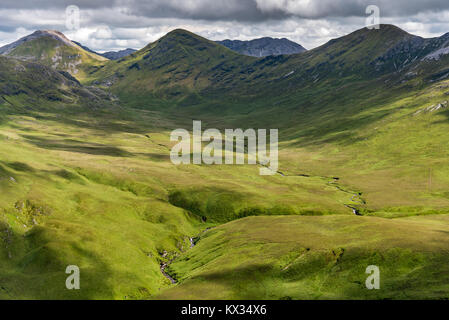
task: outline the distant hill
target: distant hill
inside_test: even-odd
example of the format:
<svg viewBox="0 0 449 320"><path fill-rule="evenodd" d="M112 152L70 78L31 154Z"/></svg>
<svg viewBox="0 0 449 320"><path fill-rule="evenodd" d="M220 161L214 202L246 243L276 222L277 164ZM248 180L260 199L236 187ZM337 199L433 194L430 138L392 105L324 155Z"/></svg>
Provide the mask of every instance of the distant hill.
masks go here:
<svg viewBox="0 0 449 320"><path fill-rule="evenodd" d="M106 58L110 60L117 60L127 56L137 51L137 50L130 48L118 51L110 51L103 53L99 53L94 51L78 42L74 41L72 41L87 51Z"/></svg>
<svg viewBox="0 0 449 320"><path fill-rule="evenodd" d="M83 78L90 67L101 64L107 60L107 59L91 51L87 50L76 43L68 39L65 35L60 32L51 30L39 30L14 42L0 48L0 55L11 57L21 60L40 63L54 69L68 72L78 78Z"/></svg>
<svg viewBox="0 0 449 320"><path fill-rule="evenodd" d="M218 41L216 42L230 49L241 54L257 57L262 57L274 55L293 54L300 53L306 51L306 49L300 45L296 43L285 38L279 39L267 37L262 38L248 41L232 40L228 40Z"/></svg>
<svg viewBox="0 0 449 320"><path fill-rule="evenodd" d="M126 48L128 49L117 51L112 51L101 54L102 56L107 58L111 60L117 60L132 54L136 52L137 50L130 48Z"/></svg>

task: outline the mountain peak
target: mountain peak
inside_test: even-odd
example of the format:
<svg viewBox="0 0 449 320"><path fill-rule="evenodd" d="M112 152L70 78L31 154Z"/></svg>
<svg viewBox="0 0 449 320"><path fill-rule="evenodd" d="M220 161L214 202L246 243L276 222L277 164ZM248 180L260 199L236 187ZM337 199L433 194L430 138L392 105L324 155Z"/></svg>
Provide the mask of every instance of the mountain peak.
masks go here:
<svg viewBox="0 0 449 320"><path fill-rule="evenodd" d="M54 30L37 30L31 34L23 37L16 41L0 48L0 55L6 55L10 53L15 49L23 44L30 42L34 40L46 37L62 42L67 45L73 47L78 46L71 41L62 33L58 31Z"/></svg>
<svg viewBox="0 0 449 320"><path fill-rule="evenodd" d="M409 34L409 33L397 26L392 24L380 24L379 29L373 29L376 30L384 30L397 32L405 34ZM371 30L367 28L365 28L368 30Z"/></svg>
<svg viewBox="0 0 449 320"><path fill-rule="evenodd" d="M177 28L167 33L166 36L182 35L186 35L195 36L197 35L185 29L179 28Z"/></svg>
<svg viewBox="0 0 449 320"><path fill-rule="evenodd" d="M420 38L417 36L413 35L398 27L394 25L388 24L381 24L378 29L370 29L366 27L362 28L351 33L349 36L353 35L374 36L381 36L386 39L393 38L400 39L398 38L413 37Z"/></svg>
<svg viewBox="0 0 449 320"><path fill-rule="evenodd" d="M30 36L41 37L45 37L45 36L53 38L53 39L61 41L70 46L75 46L75 44L65 36L62 32L55 30L37 30Z"/></svg>
<svg viewBox="0 0 449 320"><path fill-rule="evenodd" d="M163 41L169 39L174 39L178 41L185 41L185 40L189 41L193 40L200 41L209 41L209 40L191 32L184 29L182 29L178 28L171 31L161 38L159 41Z"/></svg>
<svg viewBox="0 0 449 320"><path fill-rule="evenodd" d="M161 38L155 42L148 44L143 50L151 49L154 45L161 46L165 49L162 50L169 50L178 47L178 45L191 46L206 45L212 44L217 45L209 40L198 35L183 29L174 29Z"/></svg>
<svg viewBox="0 0 449 320"><path fill-rule="evenodd" d="M0 48L0 54L21 60L36 62L53 68L62 71L66 71L73 75L80 77L84 76L88 71L87 69L91 66L101 63L107 59L96 54L87 51L79 45L71 41L61 32L54 30L38 30L12 43Z"/></svg>

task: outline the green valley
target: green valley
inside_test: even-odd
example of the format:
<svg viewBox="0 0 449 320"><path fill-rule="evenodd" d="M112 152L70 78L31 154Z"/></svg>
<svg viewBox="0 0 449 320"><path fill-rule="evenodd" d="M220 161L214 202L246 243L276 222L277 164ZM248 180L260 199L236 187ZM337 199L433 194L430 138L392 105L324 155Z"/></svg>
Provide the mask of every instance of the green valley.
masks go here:
<svg viewBox="0 0 449 320"><path fill-rule="evenodd" d="M448 261L449 167L446 163L449 121L449 55L434 54L446 46L446 37L431 39L415 37L389 24L377 30L362 29L301 54L257 58L244 56L180 28L126 57L112 61L97 58L77 47L70 47L84 58L78 73L51 62L55 38L38 38L21 44L0 59L0 257L0 299L448 299ZM201 120L207 128L279 128L279 171L270 176L259 176L260 165L173 165L170 160L170 132L178 128L192 129L192 120ZM379 264L382 274L382 290L366 290L366 266ZM81 290L67 291L65 267L76 264L81 270Z"/></svg>

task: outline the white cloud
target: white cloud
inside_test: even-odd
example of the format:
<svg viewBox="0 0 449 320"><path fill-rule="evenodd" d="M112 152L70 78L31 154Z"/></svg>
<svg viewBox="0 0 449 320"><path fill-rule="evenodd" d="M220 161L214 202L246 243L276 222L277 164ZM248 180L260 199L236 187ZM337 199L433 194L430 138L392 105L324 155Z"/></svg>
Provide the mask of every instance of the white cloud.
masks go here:
<svg viewBox="0 0 449 320"><path fill-rule="evenodd" d="M449 0L429 0L425 2L416 0L237 0L140 0L90 1L86 0L74 1L36 1L26 0L22 1L2 0L2 9L0 9L0 45L4 45L38 29L57 29L65 33L70 38L98 51L120 50L128 47L141 48L175 28L184 28L213 40L234 39L247 40L264 36L288 38L299 43L308 49L316 47L333 38L339 37L363 27L365 22L365 6L371 2L381 6L381 22L395 24L411 33L427 37L439 36L449 30ZM65 7L74 2L81 8L81 28L77 30L65 30Z"/></svg>

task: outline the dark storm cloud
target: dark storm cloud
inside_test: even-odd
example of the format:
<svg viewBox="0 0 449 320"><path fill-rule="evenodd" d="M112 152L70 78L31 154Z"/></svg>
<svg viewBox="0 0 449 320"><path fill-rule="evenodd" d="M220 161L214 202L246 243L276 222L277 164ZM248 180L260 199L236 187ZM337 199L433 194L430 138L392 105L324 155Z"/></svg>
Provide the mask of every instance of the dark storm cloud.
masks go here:
<svg viewBox="0 0 449 320"><path fill-rule="evenodd" d="M153 1L148 1L130 0L131 13L138 15L142 15L152 17L178 18L185 19L220 20L253 21L261 21L269 19L282 19L292 15L279 8L273 8L265 12L259 8L257 1L253 0L191 0L181 1L177 0Z"/></svg>
<svg viewBox="0 0 449 320"><path fill-rule="evenodd" d="M81 7L90 9L95 8L100 8L114 6L121 1L101 0L1 0L0 7L2 9L38 9L42 10L49 9L58 9L65 8L70 5L76 5Z"/></svg>
<svg viewBox="0 0 449 320"><path fill-rule="evenodd" d="M404 16L417 14L421 12L434 12L449 9L449 0L429 0L425 1L421 0L255 0L258 5L258 10L265 11L277 10L287 14L302 18L317 19L315 18L338 17L363 16L368 5L376 5L380 8L382 16L386 17L397 16Z"/></svg>
<svg viewBox="0 0 449 320"><path fill-rule="evenodd" d="M70 5L76 5L85 10L92 9L122 8L129 14L136 16L142 16L154 18L168 18L237 21L261 21L269 19L279 20L291 17L314 19L330 17L364 16L367 5L376 5L380 7L383 16L403 16L416 14L422 12L435 12L449 9L449 0L443 0L310 0L94 0L40 0L36 1L30 0L17 1L13 0L2 0L0 8L5 9L62 9ZM113 25L113 16L110 21Z"/></svg>

